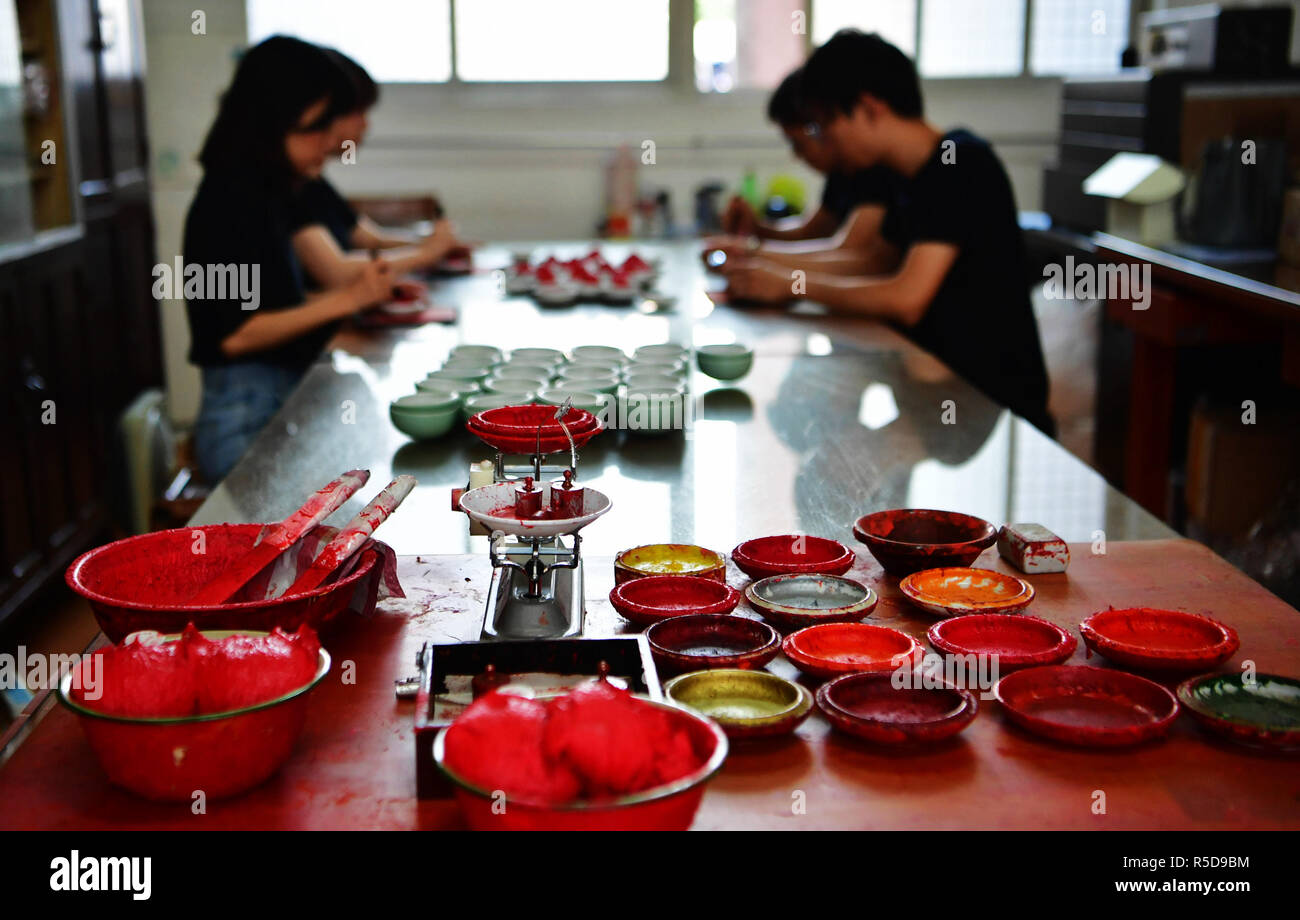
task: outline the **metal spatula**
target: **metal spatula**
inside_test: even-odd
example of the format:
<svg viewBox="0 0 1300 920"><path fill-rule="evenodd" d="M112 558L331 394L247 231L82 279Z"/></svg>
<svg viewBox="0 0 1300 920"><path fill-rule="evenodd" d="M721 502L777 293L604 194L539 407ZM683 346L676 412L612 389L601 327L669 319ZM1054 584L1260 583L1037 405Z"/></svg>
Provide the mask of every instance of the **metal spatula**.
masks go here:
<svg viewBox="0 0 1300 920"><path fill-rule="evenodd" d="M312 590L320 585L337 567L343 563L366 542L374 531L400 504L416 484L414 477L405 474L397 477L328 543L313 562L283 594L290 595Z"/></svg>
<svg viewBox="0 0 1300 920"><path fill-rule="evenodd" d="M309 530L318 524L340 507L367 482L370 474L368 470L351 470L317 491L296 511L269 531L261 541L217 576L200 588L190 599L189 603L195 605L213 605L227 602L261 571L295 543Z"/></svg>

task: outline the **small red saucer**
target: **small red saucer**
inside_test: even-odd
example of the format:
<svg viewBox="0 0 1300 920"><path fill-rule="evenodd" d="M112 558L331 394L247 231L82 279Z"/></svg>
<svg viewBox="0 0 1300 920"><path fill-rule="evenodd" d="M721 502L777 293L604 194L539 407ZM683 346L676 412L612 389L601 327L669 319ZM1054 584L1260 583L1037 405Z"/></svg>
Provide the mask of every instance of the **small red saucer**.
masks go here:
<svg viewBox="0 0 1300 920"><path fill-rule="evenodd" d="M946 567L923 570L904 577L899 584L900 589L912 603L934 616L949 617L978 613L993 613L1008 614L1020 612L1033 601L1036 592L1029 583L1017 577L992 570L966 567Z"/></svg>
<svg viewBox="0 0 1300 920"><path fill-rule="evenodd" d="M852 567L856 559L854 552L839 541L820 537L792 534L751 539L740 544L732 551L732 559L741 570L753 580L777 575L810 573L842 575Z"/></svg>
<svg viewBox="0 0 1300 920"><path fill-rule="evenodd" d="M897 629L860 623L830 623L805 628L789 635L782 644L783 653L799 670L811 677L825 679L856 672L888 672L904 666L911 667L919 661L922 651L916 640Z"/></svg>
<svg viewBox="0 0 1300 920"><path fill-rule="evenodd" d="M665 575L635 579L616 586L609 594L609 600L617 612L625 618L640 625L648 625L670 617L694 614L730 614L739 603L740 593L734 588L710 579L692 576L677 576Z"/></svg>
<svg viewBox="0 0 1300 920"><path fill-rule="evenodd" d="M1164 736L1178 714L1179 705L1171 691L1154 682L1122 671L1092 667L1055 665L1021 670L999 680L994 691L1009 719L1029 731L1054 741L1086 747L1109 747L1128 746Z"/></svg>
<svg viewBox="0 0 1300 920"><path fill-rule="evenodd" d="M1191 678L1181 683L1176 690L1178 700L1204 728L1240 744L1261 749L1288 752L1300 751L1300 680L1274 675L1237 673L1233 674L1209 674Z"/></svg>
<svg viewBox="0 0 1300 920"><path fill-rule="evenodd" d="M1111 609L1093 614L1080 624L1079 629L1088 648L1121 665L1145 670L1168 671L1203 671L1215 668L1230 658L1240 648L1236 631L1208 617L1180 611L1145 608Z"/></svg>
<svg viewBox="0 0 1300 920"><path fill-rule="evenodd" d="M654 660L662 671L677 673L708 669L759 669L772 660L780 652L781 638L771 625L747 617L722 614L702 614L670 617L653 623L645 633Z"/></svg>
<svg viewBox="0 0 1300 920"><path fill-rule="evenodd" d="M816 699L819 708L836 729L870 741L887 744L938 741L958 733L975 718L979 707L976 698L971 692L944 682L932 687L915 672L916 685L900 688L894 686L894 675L889 673L854 673L835 678L818 689Z"/></svg>
<svg viewBox="0 0 1300 920"><path fill-rule="evenodd" d="M1076 651L1078 642L1069 632L1043 619L1026 615L1010 616L1003 614L972 614L939 621L928 630L927 637L934 649L953 655L977 655L996 656L1000 674L1021 668L1062 663Z"/></svg>

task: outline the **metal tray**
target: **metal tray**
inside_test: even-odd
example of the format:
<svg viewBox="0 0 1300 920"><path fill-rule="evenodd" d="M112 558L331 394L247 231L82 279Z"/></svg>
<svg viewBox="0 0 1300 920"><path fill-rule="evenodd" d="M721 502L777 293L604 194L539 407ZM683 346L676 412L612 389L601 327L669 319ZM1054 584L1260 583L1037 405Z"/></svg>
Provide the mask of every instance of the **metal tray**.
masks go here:
<svg viewBox="0 0 1300 920"><path fill-rule="evenodd" d="M451 795L451 788L434 764L432 749L434 738L470 700L470 681L491 663L498 673L525 676L541 692L557 692L584 679L597 677L601 661L608 665L610 679L626 686L630 691L662 701L662 688L646 638L642 635L601 638L574 638L527 640L495 640L455 643L425 643L417 655L418 680L399 681L398 696L414 696L417 793L419 798L442 798Z"/></svg>

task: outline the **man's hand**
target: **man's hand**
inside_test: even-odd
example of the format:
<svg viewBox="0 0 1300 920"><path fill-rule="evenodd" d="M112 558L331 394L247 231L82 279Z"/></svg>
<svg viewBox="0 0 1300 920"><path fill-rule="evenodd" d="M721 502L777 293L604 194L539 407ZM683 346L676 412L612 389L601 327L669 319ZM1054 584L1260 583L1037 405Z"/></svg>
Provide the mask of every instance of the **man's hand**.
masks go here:
<svg viewBox="0 0 1300 920"><path fill-rule="evenodd" d="M754 255L757 249L758 242L757 238L748 238L736 236L723 235L710 237L705 239L701 257L705 264L707 270L714 272L725 271L725 265L747 259ZM721 267L709 263L710 254L716 251L722 251L726 256L726 263Z"/></svg>
<svg viewBox="0 0 1300 920"><path fill-rule="evenodd" d="M727 253L729 259L736 257L743 258L753 255L759 246L759 240L755 237L749 237L737 235L719 235L706 238L704 242L705 251L719 249Z"/></svg>
<svg viewBox="0 0 1300 920"><path fill-rule="evenodd" d="M758 217L751 205L740 196L732 196L721 218L722 229L727 233L745 236L754 235L759 223Z"/></svg>
<svg viewBox="0 0 1300 920"><path fill-rule="evenodd" d="M746 259L732 264L730 257L724 272L728 282L728 293L732 299L764 303L783 303L794 299L791 270L760 259Z"/></svg>

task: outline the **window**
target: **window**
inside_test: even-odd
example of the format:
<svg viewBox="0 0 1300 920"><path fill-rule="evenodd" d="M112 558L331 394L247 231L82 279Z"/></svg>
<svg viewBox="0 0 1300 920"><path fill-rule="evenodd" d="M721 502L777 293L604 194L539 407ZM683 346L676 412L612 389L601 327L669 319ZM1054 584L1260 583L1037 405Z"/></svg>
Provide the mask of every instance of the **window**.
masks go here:
<svg viewBox="0 0 1300 920"><path fill-rule="evenodd" d="M813 44L821 45L841 28L854 27L866 32L875 32L914 58L916 50L917 0L875 0L866 4L860 0L811 0Z"/></svg>
<svg viewBox="0 0 1300 920"><path fill-rule="evenodd" d="M813 45L822 44L840 28L851 27L878 33L914 58L920 45L920 72L929 77L1006 76L1022 73L1026 23L1026 0L810 0ZM1128 39L1130 0L1033 0L1029 41L1031 74L1058 75L1115 73L1119 68L1119 56ZM921 33L918 41L918 13Z"/></svg>
<svg viewBox="0 0 1300 920"><path fill-rule="evenodd" d="M455 4L457 77L475 82L578 81L662 81L668 76L668 0L473 0L464 0Z"/></svg>
<svg viewBox="0 0 1300 920"><path fill-rule="evenodd" d="M982 0L979 4L965 0L925 0L922 4L920 70L925 77L1001 76L1019 75L1022 71L1025 23L1025 0Z"/></svg>
<svg viewBox="0 0 1300 920"><path fill-rule="evenodd" d="M1129 24L1129 0L1034 0L1031 30L1030 69L1033 74L1050 75L1112 73L1119 67L1119 58L1128 40Z"/></svg>
<svg viewBox="0 0 1300 920"><path fill-rule="evenodd" d="M357 60L380 82L445 82L451 77L450 12L448 0L363 0L247 0L249 42L254 44L276 33L290 35L336 48Z"/></svg>
<svg viewBox="0 0 1300 920"><path fill-rule="evenodd" d="M336 47L357 59L381 82L437 83L455 78L467 82L654 82L669 79L670 0L246 0L250 43L280 32ZM1028 47L1028 71L1035 75L1107 74L1119 70L1119 56L1128 41L1130 0L1031 0L1006 0L693 0L694 81L699 92L727 92L739 88L771 89L804 60L809 50L847 26L878 33L912 57L925 77L1015 76L1024 72Z"/></svg>
<svg viewBox="0 0 1300 920"><path fill-rule="evenodd" d="M804 0L697 0L693 37L696 87L702 92L727 92L737 87L773 89L783 77L802 63L806 55L804 24L806 13Z"/></svg>

